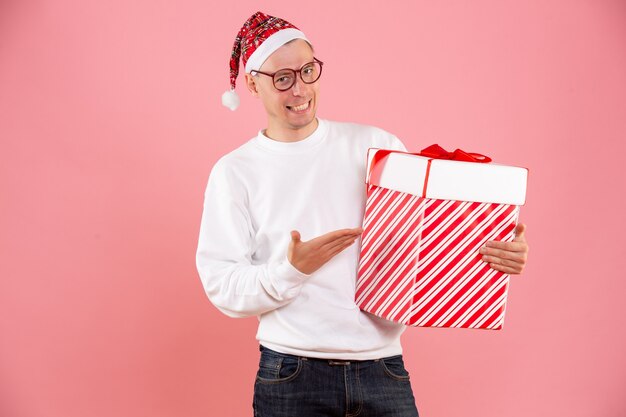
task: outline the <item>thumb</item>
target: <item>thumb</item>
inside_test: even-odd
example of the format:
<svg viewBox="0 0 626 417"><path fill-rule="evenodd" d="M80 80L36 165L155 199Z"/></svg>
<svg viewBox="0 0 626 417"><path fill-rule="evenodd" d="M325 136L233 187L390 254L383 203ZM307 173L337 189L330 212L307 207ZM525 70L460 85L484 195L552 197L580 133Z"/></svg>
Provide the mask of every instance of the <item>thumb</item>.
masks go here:
<svg viewBox="0 0 626 417"><path fill-rule="evenodd" d="M300 242L301 237L299 232L296 230L292 230L291 233L291 237L293 242L296 243Z"/></svg>
<svg viewBox="0 0 626 417"><path fill-rule="evenodd" d="M515 241L524 237L524 233L526 228L525 224L520 223L520 224L517 225L515 229Z"/></svg>

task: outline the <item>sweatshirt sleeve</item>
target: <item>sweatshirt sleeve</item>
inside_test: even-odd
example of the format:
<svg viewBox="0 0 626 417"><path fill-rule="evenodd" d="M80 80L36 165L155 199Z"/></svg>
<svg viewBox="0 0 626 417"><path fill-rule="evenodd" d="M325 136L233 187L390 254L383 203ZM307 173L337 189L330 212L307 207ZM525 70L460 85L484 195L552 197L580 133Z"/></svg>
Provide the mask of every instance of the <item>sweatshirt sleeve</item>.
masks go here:
<svg viewBox="0 0 626 417"><path fill-rule="evenodd" d="M407 149L404 144L399 138L394 135L392 135L391 139L390 148L388 149L400 150L398 151L408 152Z"/></svg>
<svg viewBox="0 0 626 417"><path fill-rule="evenodd" d="M228 170L221 159L215 165L210 175L204 198L204 203L196 259L196 264L205 292L212 303L223 313L232 317L244 317L260 315L290 303L299 293L302 285L310 275L304 274L291 265L287 258L287 254L279 261L253 265L252 261L254 232L247 204L245 189Z"/></svg>

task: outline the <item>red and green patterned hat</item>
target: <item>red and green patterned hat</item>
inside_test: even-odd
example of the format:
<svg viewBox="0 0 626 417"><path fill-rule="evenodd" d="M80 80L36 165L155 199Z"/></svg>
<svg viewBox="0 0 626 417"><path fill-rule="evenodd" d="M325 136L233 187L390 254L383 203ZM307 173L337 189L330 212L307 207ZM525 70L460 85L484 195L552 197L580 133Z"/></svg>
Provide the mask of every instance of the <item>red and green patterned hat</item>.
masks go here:
<svg viewBox="0 0 626 417"><path fill-rule="evenodd" d="M239 71L239 62L240 56L247 73L254 70L259 70L261 66L270 55L284 44L295 39L303 39L308 41L303 33L296 27L290 23L280 18L267 15L261 12L255 12L244 24L238 33L234 43L230 61L230 90L222 94L222 104L234 111L239 106L239 98L235 91L236 81Z"/></svg>

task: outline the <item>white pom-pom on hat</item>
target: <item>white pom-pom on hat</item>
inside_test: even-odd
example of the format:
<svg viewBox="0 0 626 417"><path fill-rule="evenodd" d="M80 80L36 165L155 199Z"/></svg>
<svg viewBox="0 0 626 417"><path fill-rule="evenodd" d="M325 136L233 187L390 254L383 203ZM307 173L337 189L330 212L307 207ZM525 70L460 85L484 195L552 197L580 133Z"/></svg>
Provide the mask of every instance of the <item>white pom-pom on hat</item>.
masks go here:
<svg viewBox="0 0 626 417"><path fill-rule="evenodd" d="M223 93L222 98L222 104L226 107L233 111L237 109L240 103L240 99L237 93L232 89L229 90Z"/></svg>

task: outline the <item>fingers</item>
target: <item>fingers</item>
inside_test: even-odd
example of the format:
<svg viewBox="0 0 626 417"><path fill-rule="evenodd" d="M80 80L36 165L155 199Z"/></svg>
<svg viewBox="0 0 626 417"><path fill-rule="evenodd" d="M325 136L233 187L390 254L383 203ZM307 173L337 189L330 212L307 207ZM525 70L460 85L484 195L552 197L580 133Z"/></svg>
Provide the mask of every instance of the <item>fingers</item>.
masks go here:
<svg viewBox="0 0 626 417"><path fill-rule="evenodd" d="M518 274L524 267L527 260L528 252L528 247L523 235L525 229L525 225L521 224L516 227L516 232L521 233L515 238L519 241L508 242L498 241L488 241L478 252L483 255L482 259L495 265L501 265L505 267L511 267L519 270Z"/></svg>
<svg viewBox="0 0 626 417"><path fill-rule="evenodd" d="M482 258L483 261L491 264L492 265L497 265L503 267L508 267L521 270L525 264L525 260L518 258L505 258L493 256L485 255Z"/></svg>
<svg viewBox="0 0 626 417"><path fill-rule="evenodd" d="M512 246L506 246L502 249L498 249L491 247L482 247L479 251L480 254L484 255L503 259L512 260L518 262L525 262L527 258L527 254L528 250L524 247Z"/></svg>
<svg viewBox="0 0 626 417"><path fill-rule="evenodd" d="M360 227L356 228L348 229L341 229L330 232L318 237L322 243L323 244L327 243L340 238L348 236L356 236L360 235L364 230Z"/></svg>
<svg viewBox="0 0 626 417"><path fill-rule="evenodd" d="M528 259L528 246L523 242L488 242L487 246L483 247L478 252L483 255L482 260L494 264L519 269L519 274L523 269Z"/></svg>
<svg viewBox="0 0 626 417"><path fill-rule="evenodd" d="M340 243L346 239L357 238L362 234L362 228L355 228L353 229L343 229L334 231L320 236L312 240L311 242L317 244L322 248L332 247L336 244Z"/></svg>
<svg viewBox="0 0 626 417"><path fill-rule="evenodd" d="M525 235L526 225L519 223L516 227L514 232L515 236L512 242L496 241L493 240L486 242L486 246L510 251L514 251L519 252L528 251L528 246L526 242Z"/></svg>
<svg viewBox="0 0 626 417"><path fill-rule="evenodd" d="M513 242L489 241L478 252L483 255L482 260L488 263L492 269L509 274L520 274L523 270L527 261L528 247L524 238L525 225L519 224L515 230L517 235Z"/></svg>
<svg viewBox="0 0 626 417"><path fill-rule="evenodd" d="M360 235L349 235L334 240L327 243L321 246L320 250L331 250L337 246L344 244L346 242L350 241L354 242L359 236Z"/></svg>
<svg viewBox="0 0 626 417"><path fill-rule="evenodd" d="M490 267L495 270L508 274L512 275L519 274L522 272L523 268L518 265L510 266L505 265L496 263L490 263Z"/></svg>
<svg viewBox="0 0 626 417"><path fill-rule="evenodd" d="M526 229L526 225L521 223L517 225L515 229L515 236L514 241L521 241L519 240L525 241L524 234Z"/></svg>
<svg viewBox="0 0 626 417"><path fill-rule="evenodd" d="M343 243L339 244L328 250L327 254L328 258L329 259L333 257L347 248L354 244L356 237L354 238L345 240Z"/></svg>
<svg viewBox="0 0 626 417"><path fill-rule="evenodd" d="M482 260L486 262L490 262L508 266L513 265L521 264L522 266L526 263L527 259L527 252L514 252L494 249L482 248L479 252L483 255Z"/></svg>
<svg viewBox="0 0 626 417"><path fill-rule="evenodd" d="M516 236L512 242L494 241L489 241L478 251L482 255L482 260L488 263L492 269L509 274L520 274L523 270L527 261L528 247L524 238L525 224L518 224L515 229Z"/></svg>
<svg viewBox="0 0 626 417"><path fill-rule="evenodd" d="M502 241L489 241L485 243L485 247L489 250L493 249L494 250L502 250L510 252L524 252L528 246L525 242L517 241L508 242Z"/></svg>
<svg viewBox="0 0 626 417"><path fill-rule="evenodd" d="M331 251L338 247L342 246L347 244L349 246L353 243L358 239L358 236L351 236L338 240L331 244L325 245L324 250L328 250Z"/></svg>

